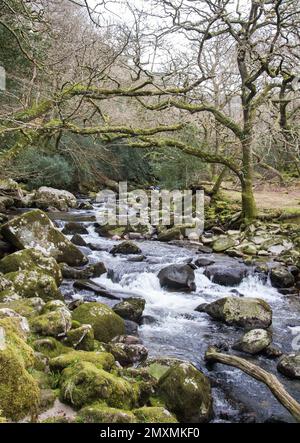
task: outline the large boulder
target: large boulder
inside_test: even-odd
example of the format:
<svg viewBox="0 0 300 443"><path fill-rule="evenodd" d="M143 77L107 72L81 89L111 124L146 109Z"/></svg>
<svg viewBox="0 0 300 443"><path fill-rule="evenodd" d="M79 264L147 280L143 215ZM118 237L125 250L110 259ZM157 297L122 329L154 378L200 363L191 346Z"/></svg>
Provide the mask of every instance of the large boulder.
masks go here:
<svg viewBox="0 0 300 443"><path fill-rule="evenodd" d="M107 270L105 266L102 262L100 262L93 264L89 265L84 268L79 269L72 267L63 262L60 266L61 271L64 278L69 279L76 279L83 280L91 278L96 278L107 272Z"/></svg>
<svg viewBox="0 0 300 443"><path fill-rule="evenodd" d="M293 275L287 268L283 267L276 267L271 270L270 277L271 282L273 287L280 288L290 288L294 286L295 282L295 278Z"/></svg>
<svg viewBox="0 0 300 443"><path fill-rule="evenodd" d="M175 240L179 240L183 238L183 236L180 228L176 227L171 228L166 230L164 230L158 234L157 240L163 242L167 242Z"/></svg>
<svg viewBox="0 0 300 443"><path fill-rule="evenodd" d="M1 230L4 237L18 249L29 249L33 248L43 253L44 255L53 257L59 262L64 262L71 266L79 266L87 263L87 259L82 252L63 235L59 230L55 228L53 223L45 213L39 210L33 210L19 216L2 225Z"/></svg>
<svg viewBox="0 0 300 443"><path fill-rule="evenodd" d="M113 355L117 362L118 362L123 366L127 366L135 364L147 359L148 353L147 348L140 344L135 344L117 343L111 342L108 346L109 352Z"/></svg>
<svg viewBox="0 0 300 443"><path fill-rule="evenodd" d="M277 367L278 371L280 372L289 378L294 379L300 379L300 353L291 353L293 354L284 355L279 361Z"/></svg>
<svg viewBox="0 0 300 443"><path fill-rule="evenodd" d="M70 311L66 308L61 301L57 300L57 301L50 302L45 305L42 312L42 315L35 317L30 321L30 325L33 332L37 333L44 336L56 337L65 336L70 330L72 326L72 317Z"/></svg>
<svg viewBox="0 0 300 443"><path fill-rule="evenodd" d="M110 253L114 255L117 254L129 255L132 254L141 254L142 252L140 248L134 243L130 241L126 241L114 246L111 250Z"/></svg>
<svg viewBox="0 0 300 443"><path fill-rule="evenodd" d="M82 325L77 328L71 329L67 334L66 338L64 342L67 346L70 346L77 350L90 351L94 351L94 333L91 325Z"/></svg>
<svg viewBox="0 0 300 443"><path fill-rule="evenodd" d="M213 318L224 322L229 325L239 326L247 329L268 328L272 323L272 311L270 306L264 300L256 298L225 297L207 305L200 305L196 310L199 312L205 312Z"/></svg>
<svg viewBox="0 0 300 443"><path fill-rule="evenodd" d="M145 306L145 300L141 298L133 298L131 297L117 304L113 307L114 312L124 319L133 321L139 323L141 320Z"/></svg>
<svg viewBox="0 0 300 443"><path fill-rule="evenodd" d="M28 370L33 368L34 362L34 351L25 343L25 337L15 322L13 318L0 319L0 409L4 416L14 421L19 420L30 414L35 414L37 411L40 394L37 383Z"/></svg>
<svg viewBox="0 0 300 443"><path fill-rule="evenodd" d="M208 422L212 416L212 400L210 383L206 376L189 363L183 362L171 367L160 379L158 385L158 395L164 402L168 410L176 415L177 419L181 422L186 423L199 423Z"/></svg>
<svg viewBox="0 0 300 443"><path fill-rule="evenodd" d="M261 352L271 345L272 339L271 334L267 331L263 329L253 329L245 334L241 339L234 344L233 349L247 353L253 355L257 354Z"/></svg>
<svg viewBox="0 0 300 443"><path fill-rule="evenodd" d="M34 199L36 207L42 209L46 209L50 207L56 208L60 211L66 211L70 208L77 208L77 202L76 198L73 194L69 192L64 190L60 190L49 187L43 186L38 189L35 194Z"/></svg>
<svg viewBox="0 0 300 443"><path fill-rule="evenodd" d="M53 257L46 256L38 250L32 248L21 250L9 255L0 260L0 272L3 272L5 274L22 270L31 270L34 268L41 270L45 274L47 274L54 278L57 284L60 285L62 281L62 274L59 266L56 261Z"/></svg>
<svg viewBox="0 0 300 443"><path fill-rule="evenodd" d="M193 291L196 289L195 280L195 276L194 271L191 266L187 265L177 265L173 264L175 265L170 265L160 271L158 275L159 280L162 287L172 290L189 291Z"/></svg>
<svg viewBox="0 0 300 443"><path fill-rule="evenodd" d="M6 274L7 280L8 279L13 283L15 291L22 297L29 298L33 297L37 297L41 298L45 301L56 299L64 299L60 291L57 287L56 283L53 277L47 274L45 274L37 268L31 271L27 270L24 270L16 272L13 272Z"/></svg>
<svg viewBox="0 0 300 443"><path fill-rule="evenodd" d="M204 274L206 276L214 283L225 286L234 286L239 285L247 274L247 267L239 264L237 264L233 267L228 265L224 264L217 264L209 266L205 269Z"/></svg>
<svg viewBox="0 0 300 443"><path fill-rule="evenodd" d="M122 335L125 333L125 329L124 320L119 316L109 307L100 303L94 302L92 303L86 303L82 304L73 311L73 319L83 324L89 324L93 327L95 339L104 342L108 342L118 335Z"/></svg>
<svg viewBox="0 0 300 443"><path fill-rule="evenodd" d="M137 401L137 392L133 385L121 378L107 372L97 367L92 363L84 361L79 362L70 366L63 370L60 383L61 391L61 400L79 408L97 401L105 402L109 406L127 410L133 408Z"/></svg>

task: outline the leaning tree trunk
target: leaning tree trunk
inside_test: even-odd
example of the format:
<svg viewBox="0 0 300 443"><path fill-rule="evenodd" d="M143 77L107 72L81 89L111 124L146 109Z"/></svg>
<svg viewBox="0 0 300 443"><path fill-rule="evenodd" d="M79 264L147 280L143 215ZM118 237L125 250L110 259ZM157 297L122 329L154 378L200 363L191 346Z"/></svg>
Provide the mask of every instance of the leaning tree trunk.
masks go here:
<svg viewBox="0 0 300 443"><path fill-rule="evenodd" d="M268 372L243 358L232 355L228 355L220 352L214 347L209 347L205 355L206 361L213 363L220 363L240 369L247 374L257 380L264 383L281 404L289 411L298 422L300 422L300 405L285 389L276 376Z"/></svg>
<svg viewBox="0 0 300 443"><path fill-rule="evenodd" d="M253 187L253 178L254 174L253 167L253 155L251 143L251 136L246 136L242 142L242 153L243 173L243 177L241 182L242 190L242 211L243 219L246 224L250 224L257 216L257 210L254 196Z"/></svg>

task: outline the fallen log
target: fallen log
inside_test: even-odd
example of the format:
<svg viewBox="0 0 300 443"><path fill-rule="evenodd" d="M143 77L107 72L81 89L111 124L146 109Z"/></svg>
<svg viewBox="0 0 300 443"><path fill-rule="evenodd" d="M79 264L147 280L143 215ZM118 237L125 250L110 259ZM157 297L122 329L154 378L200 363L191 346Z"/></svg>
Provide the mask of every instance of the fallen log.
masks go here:
<svg viewBox="0 0 300 443"><path fill-rule="evenodd" d="M213 363L217 362L237 368L241 370L245 373L266 385L277 399L292 415L300 423L300 405L285 389L276 376L268 372L256 365L242 358L236 356L225 354L220 352L214 347L209 347L205 355L206 361Z"/></svg>

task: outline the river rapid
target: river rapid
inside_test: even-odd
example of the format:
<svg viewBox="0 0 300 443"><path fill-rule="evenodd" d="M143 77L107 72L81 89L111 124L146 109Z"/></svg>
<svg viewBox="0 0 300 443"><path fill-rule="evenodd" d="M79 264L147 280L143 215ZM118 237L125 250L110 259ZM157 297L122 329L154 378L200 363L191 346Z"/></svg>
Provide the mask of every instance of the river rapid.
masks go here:
<svg viewBox="0 0 300 443"><path fill-rule="evenodd" d="M86 247L81 248L92 264L102 260L109 272L93 280L109 289L117 291L125 291L133 296L141 296L146 300L145 317L144 322L139 328L138 332L149 352L149 357L175 357L190 361L210 378L213 389L215 422L251 422L280 421L293 422L293 418L277 401L263 384L256 381L236 369L218 364L211 368L207 366L204 360L205 351L210 344L219 344L228 349L244 332L240 329L228 326L213 320L207 314L195 312L195 308L202 303L207 303L226 296L237 296L258 297L267 301L273 309L273 344L285 353L293 352L292 343L295 338L296 328L300 326L300 297L283 296L267 282L262 281L259 276L250 273L238 287L225 287L212 283L203 273L204 269L195 269L196 281L196 291L191 293L169 292L161 288L157 276L158 272L167 265L175 263L182 263L201 257L195 246L187 247L154 241L136 241L146 259L141 262L132 262L128 256L112 256L108 251L119 242L99 236L94 227L98 205L94 205L93 210L75 210L66 214L60 213L49 214L61 229L68 220L83 223L87 228L89 233L82 236L86 242L98 246L100 250L96 251ZM280 375L276 369L277 360L269 359L263 356L249 356L240 354L276 375L293 396L300 402L300 381L292 381ZM73 281L64 281L62 289L67 298L84 298L88 300L95 300L113 306L117 301L95 296L92 292L73 288ZM218 254L204 255L229 267L236 266L237 260Z"/></svg>

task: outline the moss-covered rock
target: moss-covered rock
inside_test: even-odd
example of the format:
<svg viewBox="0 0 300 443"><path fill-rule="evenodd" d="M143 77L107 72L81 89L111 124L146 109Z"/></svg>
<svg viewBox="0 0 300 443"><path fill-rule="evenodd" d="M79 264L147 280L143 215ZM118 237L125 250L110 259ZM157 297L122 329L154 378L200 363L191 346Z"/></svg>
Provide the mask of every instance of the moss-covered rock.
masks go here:
<svg viewBox="0 0 300 443"><path fill-rule="evenodd" d="M40 314L45 304L45 303L42 299L37 297L32 297L34 298L25 299L21 299L15 300L8 302L0 303L0 309L3 308L9 308L13 310L22 316L26 317L28 319L32 318Z"/></svg>
<svg viewBox="0 0 300 443"><path fill-rule="evenodd" d="M93 363L97 368L106 370L107 371L111 371L115 366L115 360L112 354L105 352L98 352L76 351L71 351L71 352L64 354L50 360L49 364L51 369L55 371L61 371L69 366L82 361Z"/></svg>
<svg viewBox="0 0 300 443"><path fill-rule="evenodd" d="M125 380L96 367L93 363L81 361L68 367L63 370L61 378L61 400L71 404L79 408L97 401L103 401L109 406L128 410L135 406L137 402L138 393L136 387Z"/></svg>
<svg viewBox="0 0 300 443"><path fill-rule="evenodd" d="M55 299L59 299L63 300L63 296L57 287L55 280L52 276L46 274L37 268L32 270L23 270L6 274L6 277L12 282L17 293L22 297L28 298L35 297L39 297L46 301Z"/></svg>
<svg viewBox="0 0 300 443"><path fill-rule="evenodd" d="M224 252L229 249L235 246L236 243L234 239L230 237L220 237L216 240L215 240L212 246L214 252Z"/></svg>
<svg viewBox="0 0 300 443"><path fill-rule="evenodd" d="M0 272L3 272L5 274L22 270L26 270L29 271L36 268L40 270L45 274L49 275L55 279L57 285L60 285L62 281L62 275L61 270L55 259L52 257L46 256L38 250L32 248L19 251L9 255L0 260Z"/></svg>
<svg viewBox="0 0 300 443"><path fill-rule="evenodd" d="M30 330L29 325L27 319L11 309L7 308L1 308L0 311L0 319L5 318L13 318L17 323L19 327L25 335L29 334Z"/></svg>
<svg viewBox="0 0 300 443"><path fill-rule="evenodd" d="M162 407L143 407L138 409L133 410L133 412L138 422L143 423L178 423L177 418L166 409Z"/></svg>
<svg viewBox="0 0 300 443"><path fill-rule="evenodd" d="M94 350L94 333L93 329L91 325L83 325L78 327L70 330L67 334L67 336L64 342L67 346L70 346L77 350L92 351ZM71 327L73 328L73 322Z"/></svg>
<svg viewBox="0 0 300 443"><path fill-rule="evenodd" d="M96 403L85 407L79 411L76 421L80 423L135 423L136 421L135 415L132 412L124 410L109 407L104 404L100 403Z"/></svg>
<svg viewBox="0 0 300 443"><path fill-rule="evenodd" d="M40 395L37 383L27 370L34 365L34 352L26 343L23 335L17 326L13 319L2 319L0 322L0 410L2 410L5 417L13 420L17 420L22 418L29 414L34 414L37 410Z"/></svg>
<svg viewBox="0 0 300 443"><path fill-rule="evenodd" d="M183 362L185 361L174 358L168 357L159 357L155 358L151 358L147 359L147 361L142 364L143 369L149 374L157 380L158 380L172 367L178 365L176 364L185 363Z"/></svg>
<svg viewBox="0 0 300 443"><path fill-rule="evenodd" d="M13 288L13 286L12 282L8 279L1 273L0 274L0 293L2 293L2 292ZM2 259L0 262L1 263ZM1 270L0 272L2 272Z"/></svg>
<svg viewBox="0 0 300 443"><path fill-rule="evenodd" d="M212 400L210 383L206 376L195 368L192 364L184 362L172 367L160 378L158 386L158 395L164 402L168 410L175 414L178 420L185 423L198 423L210 421L212 414Z"/></svg>
<svg viewBox="0 0 300 443"><path fill-rule="evenodd" d="M72 320L71 315L67 308L61 308L56 310L47 312L46 313L32 319L30 323L31 328L34 332L44 336L50 336L57 337L61 336L66 335L71 328L72 324Z"/></svg>
<svg viewBox="0 0 300 443"><path fill-rule="evenodd" d="M111 249L110 253L114 255L117 254L129 255L130 254L141 254L142 252L140 248L134 243L130 241L125 241L115 246Z"/></svg>
<svg viewBox="0 0 300 443"><path fill-rule="evenodd" d="M51 207L58 209L60 211L66 211L70 208L77 208L77 201L75 196L71 193L65 190L61 190L49 187L43 186L38 189L35 193L34 199L35 203L35 206L44 209Z"/></svg>
<svg viewBox="0 0 300 443"><path fill-rule="evenodd" d="M53 223L45 213L39 210L33 210L19 216L2 225L1 232L4 237L18 249L26 249L33 248L43 253L44 255L53 257L59 262L64 262L72 266L82 265L87 263L87 259L80 250L65 237L59 230L55 228Z"/></svg>
<svg viewBox="0 0 300 443"><path fill-rule="evenodd" d="M179 227L172 227L174 228L166 229L165 229L161 232L159 234L157 238L158 241L164 242L168 242L174 240L179 240L183 238L182 231Z"/></svg>
<svg viewBox="0 0 300 443"><path fill-rule="evenodd" d="M89 324L93 327L95 339L104 342L108 342L116 336L125 334L125 329L124 320L119 316L110 308L106 305L95 302L91 303L85 303L81 305L74 310L72 315L74 320L78 321L82 324Z"/></svg>
<svg viewBox="0 0 300 443"><path fill-rule="evenodd" d="M205 312L215 319L222 321L230 325L239 326L247 329L268 328L272 323L272 311L268 303L261 299L254 298L225 297L207 305L200 305L196 310L200 312Z"/></svg>
<svg viewBox="0 0 300 443"><path fill-rule="evenodd" d="M138 323L140 322L142 317L145 306L145 300L141 298L135 298L131 297L117 304L113 307L114 312L124 319L134 321Z"/></svg>
<svg viewBox="0 0 300 443"><path fill-rule="evenodd" d="M54 358L62 354L64 354L68 352L72 352L72 349L64 346L64 345L53 337L44 337L46 338L41 338L34 340L33 339L32 345L34 350L43 355L49 358Z"/></svg>

